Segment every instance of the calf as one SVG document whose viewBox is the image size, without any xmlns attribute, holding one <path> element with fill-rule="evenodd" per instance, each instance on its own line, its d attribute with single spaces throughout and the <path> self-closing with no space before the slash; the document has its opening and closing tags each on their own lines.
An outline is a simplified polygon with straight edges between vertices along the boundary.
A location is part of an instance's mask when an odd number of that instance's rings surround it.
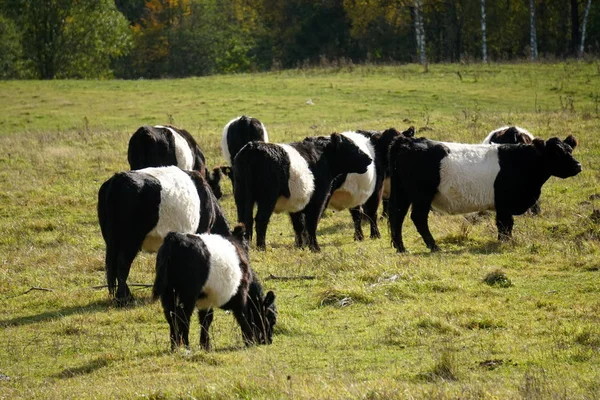
<svg viewBox="0 0 600 400">
<path fill-rule="evenodd" d="M 196 171 L 184 171 L 175 166 L 144 169 L 118 173 L 102 184 L 98 194 L 98 216 L 102 234 L 106 244 L 106 257 L 105 264 L 109 293 L 114 296 L 116 282 L 118 286 L 115 296 L 118 304 L 122 305 L 132 300 L 132 295 L 126 283 L 131 265 L 141 248 L 150 251 L 156 251 L 169 231 L 193 233 L 212 232 L 222 234 L 229 234 L 229 226 L 217 201 L 202 175 Z"/>
<path fill-rule="evenodd" d="M 201 326 L 200 345 L 208 351 L 210 347 L 209 328 L 213 319 L 213 308 L 218 307 L 224 310 L 231 310 L 240 326 L 245 344 L 271 344 L 273 331 L 276 320 L 275 295 L 271 290 L 263 298 L 263 291 L 256 275 L 249 265 L 247 244 L 244 239 L 244 232 L 242 226 L 236 226 L 232 235 L 169 233 L 158 251 L 156 267 L 156 276 L 153 288 L 153 300 L 161 298 L 164 314 L 170 328 L 170 337 L 172 350 L 181 345 L 189 347 L 189 329 L 192 313 L 197 307 Z"/>
<path fill-rule="evenodd" d="M 401 135 L 409 137 L 414 136 L 414 128 L 412 127 L 402 133 L 393 128 L 383 131 L 369 131 L 359 130 L 355 132 L 346 132 L 341 134 L 351 139 L 364 153 L 369 155 L 372 161 L 365 174 L 342 174 L 335 179 L 333 186 L 335 190 L 330 199 L 328 206 L 336 210 L 349 209 L 353 220 L 355 230 L 354 235 L 354 240 L 363 240 L 364 236 L 362 231 L 361 222 L 364 215 L 370 224 L 370 235 L 372 239 L 379 238 L 380 234 L 377 224 L 377 210 L 381 201 L 383 184 L 390 179 L 386 177 L 388 151 L 389 145 L 394 137 Z"/>
<path fill-rule="evenodd" d="M 221 145 L 222 155 L 230 167 L 225 166 L 220 168 L 231 180 L 233 185 L 233 176 L 232 171 L 233 161 L 238 152 L 248 143 L 252 141 L 269 142 L 268 135 L 266 128 L 258 119 L 243 115 L 230 121 L 225 125 L 222 136 Z"/>
<path fill-rule="evenodd" d="M 400 252 L 405 251 L 402 236 L 402 224 L 410 206 L 412 205 L 411 218 L 428 248 L 433 251 L 439 250 L 428 228 L 428 215 L 431 207 L 450 214 L 458 214 L 495 209 L 499 240 L 504 240 L 512 236 L 513 216 L 522 214 L 538 200 L 543 184 L 552 176 L 566 178 L 577 175 L 582 169 L 581 165 L 571 154 L 578 143 L 572 135 L 562 141 L 556 137 L 548 140 L 535 139 L 530 145 L 475 145 L 437 142 L 422 138 L 412 139 L 401 137 L 396 138 L 390 148 L 391 195 L 388 213 L 393 246 Z"/>
<path fill-rule="evenodd" d="M 207 170 L 206 161 L 200 147 L 188 131 L 170 126 L 141 126 L 130 138 L 128 149 L 128 161 L 132 170 L 136 170 L 151 167 L 158 167 L 175 165 L 184 170 L 195 170 L 200 172 L 207 180 L 218 200 L 222 195 L 220 187 L 221 171 L 217 167 L 211 172 Z"/>
<path fill-rule="evenodd" d="M 257 248 L 264 250 L 267 226 L 272 213 L 289 212 L 294 230 L 296 246 L 301 247 L 307 244 L 312 251 L 320 251 L 316 236 L 317 226 L 330 195 L 332 182 L 339 175 L 345 173 L 365 173 L 372 159 L 344 136 L 335 133 L 328 137 L 305 138 L 302 142 L 287 144 L 274 144 L 258 142 L 250 142 L 236 155 L 234 162 L 234 196 L 237 209 L 238 221 L 245 224 L 247 237 L 251 239 L 253 223 L 253 206 L 257 203 L 256 224 Z"/>
<path fill-rule="evenodd" d="M 491 131 L 485 139 L 484 138 L 483 144 L 489 144 L 493 143 L 502 144 L 519 144 L 517 143 L 529 144 L 533 141 L 534 137 L 530 132 L 523 128 L 516 126 L 505 126 L 492 131 Z"/>
</svg>

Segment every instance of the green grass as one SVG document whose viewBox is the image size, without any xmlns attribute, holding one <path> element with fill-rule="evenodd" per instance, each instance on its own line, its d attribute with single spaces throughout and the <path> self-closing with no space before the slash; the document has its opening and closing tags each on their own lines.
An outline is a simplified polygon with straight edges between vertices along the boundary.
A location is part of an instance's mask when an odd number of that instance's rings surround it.
<svg viewBox="0 0 600 400">
<path fill-rule="evenodd" d="M 0 264 L 0 398 L 367 398 L 460 398 L 597 399 L 600 388 L 600 218 L 600 165 L 599 64 L 563 63 L 553 64 L 473 65 L 432 65 L 426 74 L 417 66 L 348 68 L 156 81 L 104 81 L 0 82 Z M 380 222 L 383 239 L 354 243 L 350 213 L 328 211 L 319 226 L 320 254 L 294 248 L 292 227 L 286 215 L 274 215 L 269 226 L 266 252 L 251 251 L 251 261 L 266 288 L 276 291 L 279 314 L 273 345 L 245 349 L 232 315 L 217 310 L 212 329 L 213 351 L 206 353 L 198 346 L 199 328 L 196 320 L 191 327 L 192 351 L 169 353 L 168 328 L 159 303 L 150 303 L 148 288 L 133 288 L 139 304 L 123 310 L 113 307 L 105 290 L 92 287 L 104 284 L 104 247 L 95 212 L 98 187 L 115 172 L 127 169 L 126 152 L 129 137 L 140 125 L 171 122 L 188 130 L 197 138 L 211 166 L 223 163 L 219 145 L 223 125 L 243 112 L 263 120 L 274 143 L 342 130 L 416 126 L 421 135 L 444 140 L 480 142 L 492 128 L 515 123 L 542 137 L 575 135 L 581 143 L 574 153 L 584 166 L 582 174 L 566 180 L 551 178 L 542 190 L 541 216 L 516 216 L 514 240 L 498 244 L 493 216 L 468 220 L 461 216 L 430 215 L 431 230 L 443 251 L 430 255 L 410 220 L 405 223 L 406 254 L 398 255 L 391 247 L 386 223 Z M 141 253 L 133 264 L 129 282 L 148 283 L 153 281 L 154 254 Z M 236 215 L 229 182 L 225 182 L 223 205 L 232 223 Z M 266 276 L 316 276 L 313 280 L 267 280 Z M 36 286 L 54 291 L 29 290 Z"/>
</svg>

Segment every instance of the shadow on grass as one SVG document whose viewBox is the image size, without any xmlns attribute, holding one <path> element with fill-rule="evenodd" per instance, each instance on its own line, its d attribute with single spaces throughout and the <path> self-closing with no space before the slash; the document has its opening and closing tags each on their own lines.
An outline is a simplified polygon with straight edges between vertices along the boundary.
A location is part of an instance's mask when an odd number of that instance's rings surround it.
<svg viewBox="0 0 600 400">
<path fill-rule="evenodd" d="M 57 319 L 76 314 L 85 314 L 99 312 L 105 312 L 109 309 L 113 308 L 118 309 L 113 299 L 106 298 L 106 299 L 94 301 L 86 305 L 81 305 L 65 307 L 55 310 L 42 312 L 38 314 L 13 318 L 0 320 L 0 327 L 20 326 Z M 152 302 L 150 297 L 137 297 L 133 303 L 121 308 L 125 309 L 145 306 L 146 305 Z"/>
<path fill-rule="evenodd" d="M 72 378 L 78 376 L 90 374 L 96 371 L 109 365 L 113 360 L 105 356 L 102 356 L 85 364 L 77 367 L 71 368 L 66 368 L 62 371 L 54 376 L 56 378 L 63 379 Z"/>
</svg>

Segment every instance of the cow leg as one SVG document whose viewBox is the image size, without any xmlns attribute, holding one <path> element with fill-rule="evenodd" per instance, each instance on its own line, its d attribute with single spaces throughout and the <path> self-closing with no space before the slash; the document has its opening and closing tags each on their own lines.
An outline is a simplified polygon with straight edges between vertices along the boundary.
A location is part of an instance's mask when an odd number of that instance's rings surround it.
<svg viewBox="0 0 600 400">
<path fill-rule="evenodd" d="M 316 234 L 317 226 L 325 207 L 328 193 L 324 193 L 324 196 L 319 197 L 315 195 L 311 201 L 305 209 L 307 242 L 309 249 L 314 252 L 320 252 L 320 247 L 318 244 Z"/>
<path fill-rule="evenodd" d="M 361 221 L 362 223 L 362 212 L 360 208 L 360 206 L 356 207 L 349 210 L 353 221 L 354 229 L 354 240 L 357 241 L 361 241 L 365 238 L 364 237 L 362 230 Z"/>
<path fill-rule="evenodd" d="M 383 198 L 382 201 L 382 212 L 381 217 L 383 218 L 387 218 L 388 216 L 389 199 L 385 198 Z"/>
<path fill-rule="evenodd" d="M 189 350 L 189 331 L 191 318 L 195 307 L 195 301 L 189 299 L 182 301 L 180 298 L 179 304 L 176 305 L 175 310 L 175 321 L 177 325 L 177 332 L 179 335 L 177 339 L 177 345 L 184 345 Z"/>
<path fill-rule="evenodd" d="M 244 342 L 245 345 L 248 346 L 255 344 L 255 339 L 252 327 L 249 322 L 245 313 L 241 309 L 233 310 L 234 315 L 241 329 Z"/>
<path fill-rule="evenodd" d="M 274 210 L 276 204 L 277 198 L 275 197 L 272 199 L 268 199 L 258 202 L 257 207 L 257 212 L 255 220 L 256 225 L 257 245 L 258 250 L 266 250 L 266 242 L 265 242 L 267 227 L 271 216 Z"/>
<path fill-rule="evenodd" d="M 133 302 L 133 296 L 126 282 L 127 281 L 131 266 L 139 250 L 138 250 L 141 244 L 137 247 L 133 245 L 129 244 L 125 246 L 122 246 L 117 258 L 117 289 L 115 298 L 118 306 L 123 306 Z"/>
<path fill-rule="evenodd" d="M 389 207 L 387 208 L 388 214 L 388 222 L 391 234 L 392 243 L 393 247 L 397 249 L 398 252 L 405 252 L 406 250 L 403 243 L 402 230 L 403 223 L 411 203 L 409 197 L 399 194 L 389 201 Z"/>
<path fill-rule="evenodd" d="M 301 211 L 296 213 L 291 213 L 289 214 L 295 234 L 295 245 L 297 248 L 301 248 L 304 246 L 305 224 L 305 216 Z"/>
<path fill-rule="evenodd" d="M 201 327 L 200 338 L 200 346 L 203 347 L 206 351 L 210 350 L 210 344 L 209 329 L 214 317 L 213 309 L 211 308 L 207 310 L 199 310 L 198 314 Z"/>
<path fill-rule="evenodd" d="M 419 233 L 422 237 L 427 247 L 433 252 L 439 250 L 432 235 L 429 229 L 428 222 L 428 216 L 430 209 L 431 205 L 431 201 L 417 201 L 419 202 L 414 202 L 411 214 L 411 218 L 417 229 Z"/>
<path fill-rule="evenodd" d="M 377 239 L 381 237 L 380 232 L 378 228 L 377 217 L 377 211 L 379 207 L 380 199 L 380 195 L 375 194 L 370 197 L 362 207 L 363 215 L 366 216 L 370 225 L 370 239 Z"/>
<path fill-rule="evenodd" d="M 170 291 L 170 293 L 161 295 L 161 301 L 165 318 L 169 325 L 170 331 L 170 335 L 171 351 L 174 351 L 178 345 L 179 341 L 179 335 L 175 312 L 176 305 L 175 300 L 175 295 Z"/>
<path fill-rule="evenodd" d="M 497 211 L 496 218 L 496 224 L 498 231 L 498 240 L 503 241 L 510 239 L 512 235 L 512 231 L 514 223 L 514 218 L 510 213 L 506 213 Z"/>
</svg>

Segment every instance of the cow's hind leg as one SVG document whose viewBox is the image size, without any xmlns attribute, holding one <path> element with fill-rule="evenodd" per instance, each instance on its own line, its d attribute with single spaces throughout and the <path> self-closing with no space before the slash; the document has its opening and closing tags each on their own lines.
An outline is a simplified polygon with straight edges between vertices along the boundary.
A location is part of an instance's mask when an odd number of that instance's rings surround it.
<svg viewBox="0 0 600 400">
<path fill-rule="evenodd" d="M 353 221 L 354 229 L 354 240 L 358 241 L 362 241 L 364 239 L 364 235 L 363 235 L 361 223 L 362 223 L 362 212 L 360 208 L 360 206 L 356 207 L 349 210 Z"/>
<path fill-rule="evenodd" d="M 304 245 L 305 239 L 304 241 L 305 231 L 305 216 L 301 211 L 296 213 L 290 213 L 290 218 L 295 234 L 295 246 L 301 249 Z"/>
<path fill-rule="evenodd" d="M 412 207 L 411 218 L 417 229 L 419 233 L 422 237 L 427 247 L 432 251 L 438 251 L 439 249 L 429 229 L 428 222 L 428 216 L 430 211 L 431 205 L 431 201 L 424 200 L 420 200 L 413 203 Z"/>
<path fill-rule="evenodd" d="M 503 241 L 510 239 L 512 235 L 512 231 L 514 224 L 514 220 L 513 216 L 509 213 L 504 213 L 501 211 L 497 211 L 496 218 L 496 223 L 498 231 L 498 240 Z"/>
<path fill-rule="evenodd" d="M 259 201 L 257 205 L 257 212 L 255 220 L 256 225 L 257 247 L 260 250 L 266 250 L 266 234 L 268 223 L 276 205 L 277 197 L 273 197 Z"/>
<path fill-rule="evenodd" d="M 131 266 L 139 250 L 138 250 L 141 244 L 136 247 L 133 245 L 129 244 L 125 246 L 122 246 L 116 258 L 117 264 L 117 289 L 115 297 L 118 306 L 124 306 L 131 303 L 134 298 L 126 282 L 127 281 Z"/>
<path fill-rule="evenodd" d="M 377 217 L 377 212 L 380 202 L 380 195 L 374 194 L 368 199 L 366 203 L 362 206 L 363 214 L 367 219 L 370 225 L 370 239 L 377 239 L 381 237 L 380 232 L 378 228 Z"/>
<path fill-rule="evenodd" d="M 396 194 L 392 193 L 392 197 L 390 199 L 387 210 L 388 214 L 388 222 L 391 234 L 392 246 L 397 249 L 398 252 L 405 252 L 406 250 L 404 246 L 402 234 L 402 229 L 403 223 L 410 206 L 411 202 L 409 198 L 401 193 Z"/>
<path fill-rule="evenodd" d="M 199 310 L 198 313 L 201 329 L 200 336 L 200 344 L 207 352 L 210 348 L 210 342 L 209 329 L 214 317 L 213 309 L 211 308 L 206 310 Z"/>
</svg>

